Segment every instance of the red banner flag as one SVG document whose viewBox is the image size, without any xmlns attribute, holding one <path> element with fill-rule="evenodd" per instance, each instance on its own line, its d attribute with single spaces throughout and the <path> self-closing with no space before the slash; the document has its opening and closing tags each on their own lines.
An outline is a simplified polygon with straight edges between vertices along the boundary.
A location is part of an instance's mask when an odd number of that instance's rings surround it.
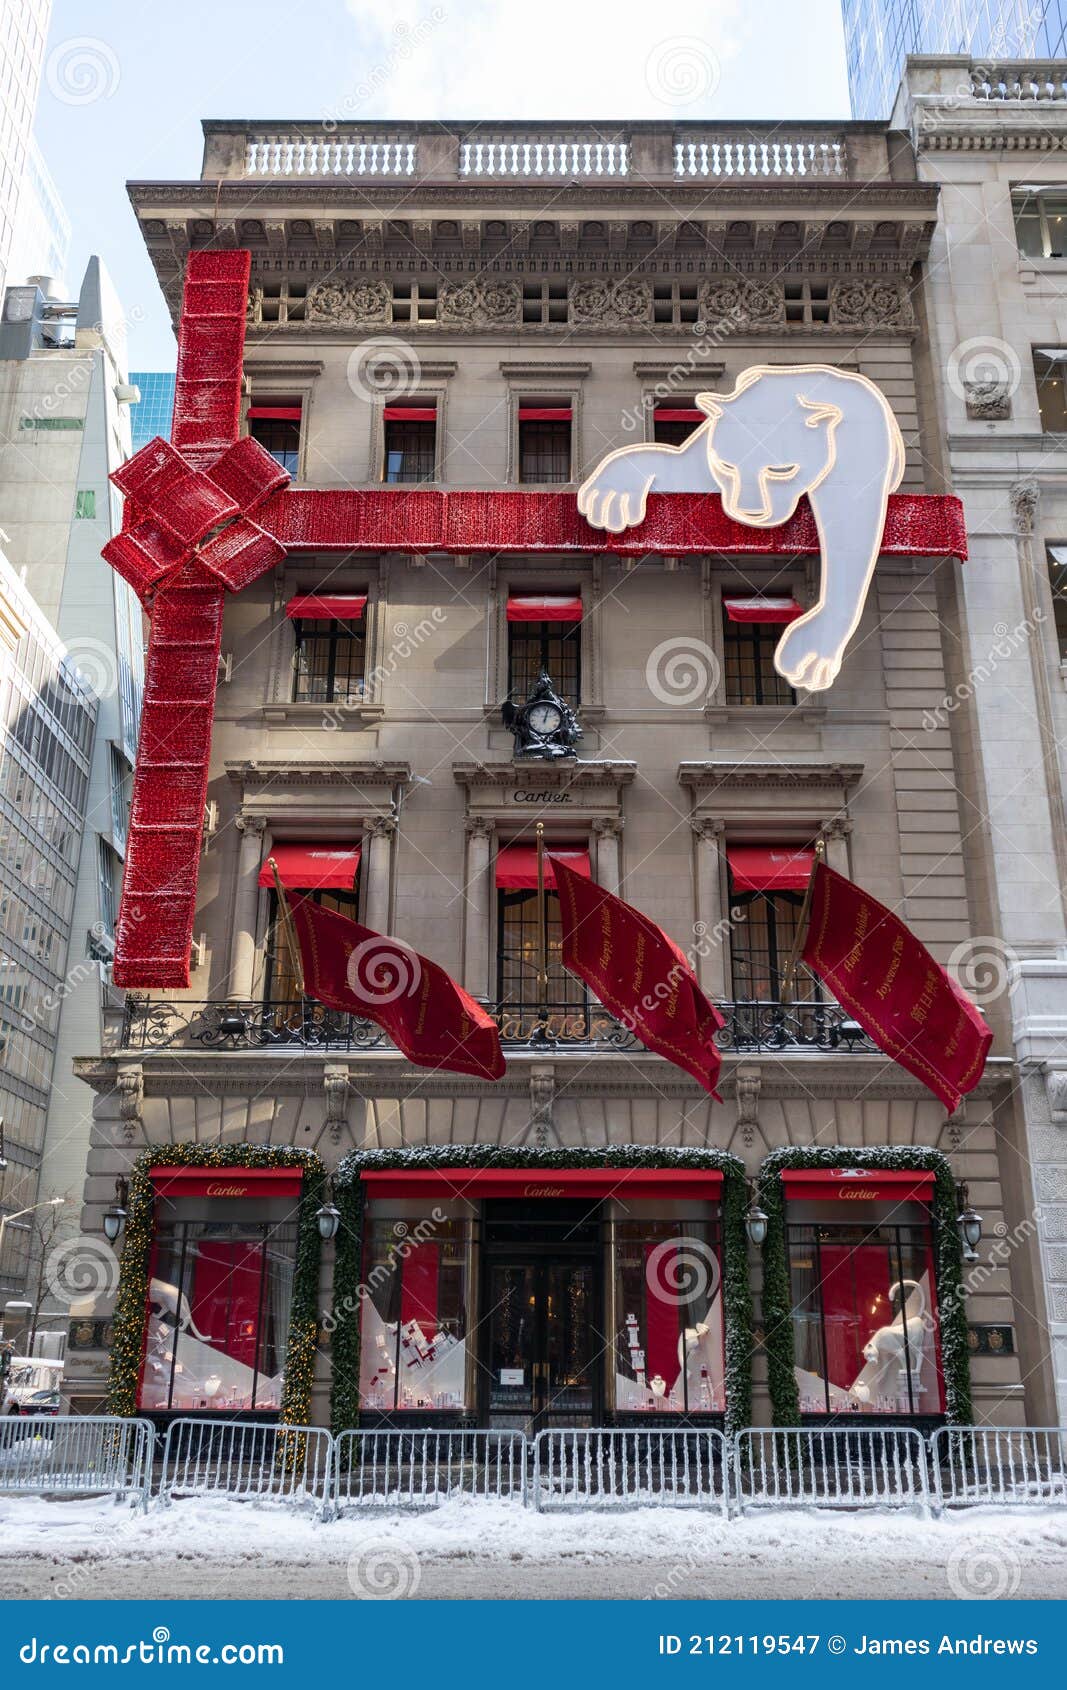
<svg viewBox="0 0 1067 1690">
<path fill-rule="evenodd" d="M 722 1057 L 713 1036 L 726 1023 L 703 993 L 690 964 L 678 946 L 646 916 L 567 866 L 561 857 L 552 855 L 560 906 L 563 965 L 589 985 L 601 1003 L 649 1049 L 690 1073 L 714 1097 Z"/>
<path fill-rule="evenodd" d="M 292 918 L 301 951 L 307 995 L 335 1009 L 370 1020 L 384 1029 L 395 1044 L 416 1065 L 499 1080 L 506 1071 L 497 1026 L 491 1017 L 439 966 L 398 941 L 372 931 L 349 918 L 315 904 L 309 897 L 291 901 Z"/>
<path fill-rule="evenodd" d="M 861 888 L 820 862 L 816 867 L 809 925 L 801 956 L 882 1051 L 923 1082 L 952 1113 L 981 1078 L 993 1035 L 978 1009 L 898 917 Z"/>
</svg>

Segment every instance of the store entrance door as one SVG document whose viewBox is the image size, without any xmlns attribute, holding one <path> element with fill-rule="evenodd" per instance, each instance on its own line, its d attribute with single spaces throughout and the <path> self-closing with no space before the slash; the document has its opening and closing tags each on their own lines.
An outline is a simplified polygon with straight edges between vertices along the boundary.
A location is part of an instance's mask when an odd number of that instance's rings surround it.
<svg viewBox="0 0 1067 1690">
<path fill-rule="evenodd" d="M 590 1255 L 548 1259 L 545 1255 L 491 1257 L 487 1265 L 488 1419 L 489 1427 L 521 1430 L 531 1435 L 550 1426 L 587 1426 L 597 1424 L 597 1382 L 602 1369 L 597 1363 L 594 1262 Z"/>
</svg>

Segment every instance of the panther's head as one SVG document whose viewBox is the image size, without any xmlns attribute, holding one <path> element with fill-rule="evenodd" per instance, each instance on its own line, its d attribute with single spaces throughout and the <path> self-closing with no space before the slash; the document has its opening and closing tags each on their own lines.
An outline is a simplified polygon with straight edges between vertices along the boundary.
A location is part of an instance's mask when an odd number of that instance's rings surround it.
<svg viewBox="0 0 1067 1690">
<path fill-rule="evenodd" d="M 831 469 L 835 455 L 834 435 L 842 414 L 835 404 L 795 397 L 783 406 L 781 389 L 771 372 L 753 371 L 750 382 L 742 380 L 734 394 L 727 397 L 706 392 L 697 396 L 697 403 L 712 422 L 707 437 L 710 469 L 721 490 L 724 512 L 745 525 L 777 526 L 791 517 L 802 495 L 813 490 Z"/>
</svg>

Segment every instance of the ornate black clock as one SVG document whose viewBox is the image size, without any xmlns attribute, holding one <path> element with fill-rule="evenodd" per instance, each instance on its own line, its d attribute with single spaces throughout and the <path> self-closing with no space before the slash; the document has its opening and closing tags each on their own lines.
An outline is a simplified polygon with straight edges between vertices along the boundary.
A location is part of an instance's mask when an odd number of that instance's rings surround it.
<svg viewBox="0 0 1067 1690">
<path fill-rule="evenodd" d="M 574 713 L 556 691 L 548 674 L 542 671 L 524 703 L 516 705 L 509 698 L 502 706 L 502 721 L 515 737 L 515 756 L 548 759 L 576 756 L 574 746 L 582 737 L 582 730 Z"/>
</svg>

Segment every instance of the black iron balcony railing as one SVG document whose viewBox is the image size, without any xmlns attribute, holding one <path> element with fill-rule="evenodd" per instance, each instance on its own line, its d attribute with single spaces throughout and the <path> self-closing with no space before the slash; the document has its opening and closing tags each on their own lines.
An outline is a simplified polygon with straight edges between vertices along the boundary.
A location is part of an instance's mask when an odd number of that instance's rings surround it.
<svg viewBox="0 0 1067 1690">
<path fill-rule="evenodd" d="M 372 1022 L 312 1003 L 167 1000 L 128 994 L 121 1040 L 123 1050 L 177 1049 L 250 1050 L 283 1047 L 356 1052 L 391 1046 L 387 1034 Z M 716 1041 L 724 1053 L 749 1054 L 783 1052 L 869 1052 L 875 1048 L 862 1029 L 836 1003 L 741 1001 L 720 1006 L 726 1022 Z M 640 1040 L 599 1005 L 549 1005 L 544 1019 L 535 1005 L 496 1003 L 487 1006 L 499 1023 L 502 1043 L 511 1047 L 559 1046 L 606 1051 L 640 1051 Z"/>
</svg>

